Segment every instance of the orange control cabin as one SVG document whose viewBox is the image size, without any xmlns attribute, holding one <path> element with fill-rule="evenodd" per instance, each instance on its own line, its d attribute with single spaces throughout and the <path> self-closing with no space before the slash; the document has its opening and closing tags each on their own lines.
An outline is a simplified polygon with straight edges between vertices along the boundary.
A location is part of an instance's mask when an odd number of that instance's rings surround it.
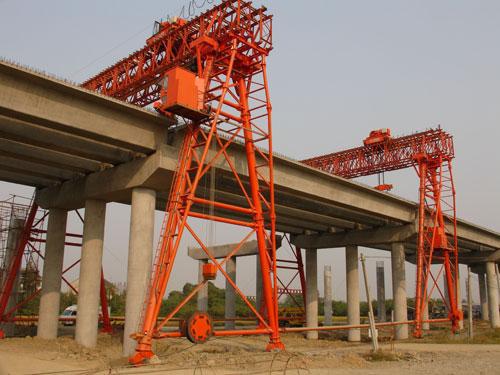
<svg viewBox="0 0 500 375">
<path fill-rule="evenodd" d="M 205 87 L 204 80 L 196 76 L 196 74 L 182 67 L 176 67 L 166 72 L 165 76 L 160 83 L 161 87 L 160 100 L 154 104 L 154 108 L 159 112 L 163 114 L 174 114 L 195 121 L 201 121 L 209 116 L 208 111 L 204 111 L 204 93 Z"/>
</svg>

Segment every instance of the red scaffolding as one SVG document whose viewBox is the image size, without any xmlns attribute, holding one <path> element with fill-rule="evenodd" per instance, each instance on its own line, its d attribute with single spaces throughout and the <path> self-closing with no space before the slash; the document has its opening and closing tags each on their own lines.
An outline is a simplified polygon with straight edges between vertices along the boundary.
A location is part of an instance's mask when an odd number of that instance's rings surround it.
<svg viewBox="0 0 500 375">
<path fill-rule="evenodd" d="M 11 323 L 17 321 L 16 314 L 20 309 L 39 296 L 43 288 L 41 274 L 45 252 L 47 228 L 48 211 L 40 208 L 30 199 L 14 196 L 9 199 L 0 202 L 0 324 Z M 100 289 L 103 327 L 101 331 L 109 333 L 112 331 L 109 313 L 103 272 L 101 270 L 101 280 Z M 82 234 L 66 233 L 67 239 L 64 246 L 81 247 Z M 65 275 L 79 264 L 79 259 L 63 270 L 62 275 L 62 280 L 76 295 L 79 291 L 68 281 Z M 29 288 L 25 285 L 22 290 L 18 290 L 19 278 L 23 270 L 33 275 Z M 23 317 L 22 321 L 35 321 L 36 317 L 27 319 Z M 0 338 L 5 335 L 0 328 Z M 75 318 L 64 318 L 69 321 Z M 83 221 L 82 217 L 78 214 L 79 218 Z"/>
</svg>

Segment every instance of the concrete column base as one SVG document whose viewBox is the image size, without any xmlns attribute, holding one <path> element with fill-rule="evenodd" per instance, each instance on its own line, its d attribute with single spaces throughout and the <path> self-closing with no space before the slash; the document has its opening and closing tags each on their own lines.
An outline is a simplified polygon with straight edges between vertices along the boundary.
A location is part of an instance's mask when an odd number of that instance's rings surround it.
<svg viewBox="0 0 500 375">
<path fill-rule="evenodd" d="M 478 274 L 479 290 L 480 299 L 481 311 L 481 319 L 484 320 L 489 320 L 489 312 L 487 296 L 486 280 L 485 278 L 486 276 L 484 272 L 479 272 Z"/>
<path fill-rule="evenodd" d="M 47 240 L 45 248 L 45 257 L 43 266 L 42 287 L 39 309 L 39 316 L 37 328 L 37 337 L 44 339 L 56 339 L 58 331 L 60 306 L 60 297 L 65 245 L 67 215 L 67 211 L 59 209 L 50 209 L 47 231 Z"/>
<path fill-rule="evenodd" d="M 127 278 L 127 284 L 124 331 L 123 342 L 123 356 L 130 356 L 134 353 L 136 345 L 136 341 L 130 338 L 130 335 L 138 331 L 140 323 L 140 318 L 150 281 L 153 252 L 154 228 L 154 218 L 156 199 L 156 193 L 154 190 L 142 188 L 134 188 L 132 192 L 129 243 Z"/>
<path fill-rule="evenodd" d="M 96 346 L 97 342 L 101 272 L 105 222 L 106 202 L 95 200 L 87 200 L 85 206 L 85 217 L 82 252 L 80 267 L 80 275 L 78 289 L 78 310 L 76 322 L 75 337 L 76 342 L 85 347 L 92 348 Z"/>
<path fill-rule="evenodd" d="M 463 313 L 462 302 L 462 292 L 461 283 L 460 272 L 457 272 L 457 279 L 458 277 L 457 284 L 457 304 L 458 310 L 462 311 Z M 464 322 L 462 318 L 459 322 L 459 329 L 462 330 L 464 329 Z"/>
<path fill-rule="evenodd" d="M 332 291 L 332 273 L 330 265 L 325 265 L 324 268 L 324 320 L 323 325 L 328 326 L 332 325 L 332 314 L 333 316 L 332 307 L 332 298 L 333 300 Z"/>
<path fill-rule="evenodd" d="M 377 313 L 379 322 L 385 322 L 386 320 L 385 294 L 385 265 L 383 261 L 376 261 L 376 270 L 377 292 Z"/>
<path fill-rule="evenodd" d="M 317 276 L 317 249 L 307 249 L 306 252 L 306 319 L 306 326 L 310 328 L 314 328 L 318 327 L 318 299 Z M 317 331 L 307 331 L 306 334 L 307 339 L 317 340 L 319 336 Z"/>
<path fill-rule="evenodd" d="M 359 290 L 358 247 L 356 246 L 347 246 L 345 250 L 346 264 L 346 277 L 347 299 L 347 325 L 360 325 L 360 299 Z M 361 334 L 360 329 L 348 329 L 348 341 L 353 342 L 359 342 L 361 339 Z"/>
<path fill-rule="evenodd" d="M 207 312 L 208 310 L 208 283 L 198 291 L 197 296 L 197 310 L 203 312 Z M 205 260 L 202 260 L 198 261 L 198 283 L 202 282 L 204 280 L 203 273 L 203 265 L 207 263 L 207 261 Z"/>
<path fill-rule="evenodd" d="M 394 318 L 395 322 L 407 321 L 407 296 L 406 287 L 405 264 L 405 258 L 404 245 L 401 243 L 392 243 L 391 258 L 393 291 L 394 311 Z M 395 339 L 400 340 L 408 338 L 408 325 L 404 324 L 395 327 Z"/>
<path fill-rule="evenodd" d="M 225 319 L 234 319 L 236 316 L 236 305 L 235 307 L 236 299 L 236 292 L 227 279 L 226 278 L 225 293 Z M 226 271 L 230 278 L 236 283 L 237 262 L 235 256 L 226 262 Z M 225 330 L 235 330 L 235 320 L 226 320 L 225 323 Z"/>
<path fill-rule="evenodd" d="M 424 321 L 429 319 L 429 310 L 428 301 L 426 300 L 424 301 L 425 305 L 423 312 L 423 316 L 422 317 Z M 425 330 L 430 330 L 430 323 L 428 323 L 424 322 L 422 325 L 422 329 Z"/>
<path fill-rule="evenodd" d="M 492 328 L 500 328 L 499 299 L 499 294 L 497 277 L 496 272 L 496 266 L 494 262 L 487 262 L 486 265 L 487 287 L 489 315 L 490 324 Z"/>
</svg>

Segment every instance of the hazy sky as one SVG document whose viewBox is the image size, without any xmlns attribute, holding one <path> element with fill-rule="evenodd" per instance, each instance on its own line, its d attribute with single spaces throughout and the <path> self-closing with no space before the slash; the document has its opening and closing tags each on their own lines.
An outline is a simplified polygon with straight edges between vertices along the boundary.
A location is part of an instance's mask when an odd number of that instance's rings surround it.
<svg viewBox="0 0 500 375">
<path fill-rule="evenodd" d="M 405 1 L 322 1 L 262 1 L 274 15 L 274 50 L 269 59 L 269 75 L 274 112 L 274 142 L 276 151 L 298 159 L 359 145 L 372 128 L 390 127 L 397 136 L 440 125 L 455 136 L 456 159 L 454 165 L 459 216 L 500 232 L 500 184 L 498 144 L 500 137 L 500 47 L 500 2 L 475 0 Z M 178 13 L 185 1 L 128 1 L 0 0 L 0 56 L 79 82 L 141 47 L 151 33 L 154 20 Z M 109 279 L 123 282 L 127 261 L 129 207 L 110 203 L 107 214 L 104 266 Z M 341 249 L 319 251 L 319 270 L 327 263 L 333 265 L 335 298 L 345 298 L 345 264 Z M 387 174 L 386 181 L 395 185 L 394 193 L 412 199 L 416 199 L 417 179 L 412 170 Z M 179 263 L 182 273 L 172 284 L 175 289 L 196 278 L 196 264 L 181 253 Z M 249 293 L 254 294 L 253 261 L 240 262 L 238 282 Z M 0 199 L 11 193 L 30 195 L 31 189 L 0 183 Z M 389 298 L 391 294 L 390 259 L 384 259 L 386 266 L 386 287 Z M 413 294 L 414 268 L 407 264 L 408 291 Z M 219 227 L 217 241 L 222 243 L 233 239 Z M 369 255 L 388 257 L 388 253 L 363 250 Z M 375 258 L 367 262 L 373 281 Z M 363 180 L 374 186 L 376 177 Z M 324 288 L 321 273 L 319 281 L 320 291 Z M 66 263 L 70 261 L 75 255 L 67 255 Z M 73 219 L 71 225 L 78 229 Z"/>
</svg>

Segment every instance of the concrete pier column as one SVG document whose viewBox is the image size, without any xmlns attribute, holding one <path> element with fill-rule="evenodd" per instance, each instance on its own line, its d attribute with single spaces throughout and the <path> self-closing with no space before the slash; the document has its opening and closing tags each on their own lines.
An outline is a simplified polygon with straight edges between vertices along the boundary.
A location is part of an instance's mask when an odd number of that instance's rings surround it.
<svg viewBox="0 0 500 375">
<path fill-rule="evenodd" d="M 203 312 L 207 312 L 208 310 L 208 283 L 198 291 L 197 298 L 197 310 Z M 203 273 L 203 265 L 207 263 L 207 261 L 205 260 L 200 260 L 198 263 L 198 283 L 202 282 L 204 280 Z"/>
<path fill-rule="evenodd" d="M 401 243 L 393 243 L 391 250 L 392 279 L 393 289 L 394 317 L 396 322 L 407 321 L 407 296 L 406 287 L 405 264 L 405 258 L 404 245 Z M 399 340 L 408 338 L 408 326 L 404 324 L 395 327 L 395 338 Z"/>
<path fill-rule="evenodd" d="M 360 325 L 360 306 L 359 283 L 358 256 L 358 246 L 347 246 L 345 250 L 346 264 L 347 311 L 347 325 Z M 361 334 L 360 329 L 349 329 L 348 334 L 348 341 L 357 342 L 361 340 Z"/>
<path fill-rule="evenodd" d="M 75 334 L 75 338 L 76 342 L 83 346 L 90 348 L 95 347 L 97 342 L 100 287 L 103 246 L 105 221 L 106 202 L 97 200 L 87 200 L 85 204 L 85 220 L 84 224 L 82 252 L 80 266 L 80 273 L 78 289 L 78 307 Z"/>
<path fill-rule="evenodd" d="M 139 188 L 134 188 L 132 191 L 130 224 L 128 257 L 127 280 L 124 333 L 123 340 L 123 356 L 129 356 L 133 354 L 135 349 L 136 341 L 129 336 L 139 330 L 141 313 L 143 308 L 150 281 L 153 253 L 154 225 L 156 197 L 156 193 L 153 189 Z"/>
<path fill-rule="evenodd" d="M 332 325 L 332 298 L 333 300 L 332 291 L 332 273 L 330 265 L 325 265 L 324 268 L 324 318 L 323 325 L 328 326 Z"/>
<path fill-rule="evenodd" d="M 459 269 L 458 267 L 457 274 L 457 304 L 458 310 L 462 311 L 463 313 L 462 302 L 462 294 L 461 281 Z M 464 329 L 464 326 L 463 315 L 462 313 L 462 318 L 463 319 L 459 320 L 459 328 L 460 330 Z"/>
<path fill-rule="evenodd" d="M 376 271 L 377 293 L 377 308 L 378 318 L 379 322 L 385 322 L 386 320 L 385 292 L 385 267 L 383 261 L 376 261 Z"/>
<path fill-rule="evenodd" d="M 225 293 L 225 319 L 234 319 L 236 316 L 236 305 L 235 307 L 236 299 L 236 292 L 227 279 L 226 278 Z M 225 265 L 225 269 L 230 278 L 236 283 L 237 259 L 235 256 L 227 261 Z M 235 330 L 235 321 L 233 320 L 225 321 L 225 330 Z"/>
<path fill-rule="evenodd" d="M 37 337 L 44 339 L 53 339 L 57 338 L 60 309 L 60 297 L 65 245 L 67 217 L 67 210 L 52 208 L 49 213 L 45 251 L 45 257 L 43 265 L 42 286 L 39 309 L 39 316 L 37 330 Z"/>
<path fill-rule="evenodd" d="M 449 302 L 448 304 L 449 298 L 449 294 L 447 282 L 446 275 L 443 271 L 443 291 L 444 297 L 445 299 L 444 304 L 449 306 Z"/>
<path fill-rule="evenodd" d="M 428 300 L 427 297 L 424 301 L 424 308 L 422 318 L 425 321 L 425 320 L 429 320 L 429 311 Z M 430 330 L 430 323 L 426 322 L 424 322 L 423 324 L 422 322 L 422 329 L 425 330 Z"/>
<path fill-rule="evenodd" d="M 317 276 L 317 249 L 307 249 L 306 252 L 306 327 L 318 327 L 318 299 Z M 318 331 L 307 331 L 306 335 L 307 339 L 318 339 Z"/>
<path fill-rule="evenodd" d="M 24 220 L 16 217 L 13 214 L 10 219 L 5 252 L 5 271 L 4 280 L 7 279 L 10 267 L 15 258 L 24 226 Z M 6 313 L 16 306 L 18 301 L 18 292 L 20 277 L 20 269 L 19 269 L 12 287 L 11 293 L 7 304 Z M 14 323 L 7 323 L 2 325 L 2 329 L 7 337 L 14 335 L 15 325 Z"/>
<path fill-rule="evenodd" d="M 488 299 L 489 315 L 490 324 L 492 328 L 496 328 L 500 327 L 499 304 L 499 294 L 497 278 L 496 273 L 496 266 L 494 262 L 487 262 L 485 266 L 486 266 L 487 290 Z"/>
<path fill-rule="evenodd" d="M 256 257 L 256 305 L 257 311 L 260 311 L 262 300 L 262 277 L 260 261 L 258 254 Z"/>
<path fill-rule="evenodd" d="M 478 275 L 479 287 L 479 291 L 481 310 L 481 319 L 484 320 L 489 320 L 489 312 L 488 307 L 487 292 L 485 276 L 485 272 L 479 272 Z"/>
</svg>

